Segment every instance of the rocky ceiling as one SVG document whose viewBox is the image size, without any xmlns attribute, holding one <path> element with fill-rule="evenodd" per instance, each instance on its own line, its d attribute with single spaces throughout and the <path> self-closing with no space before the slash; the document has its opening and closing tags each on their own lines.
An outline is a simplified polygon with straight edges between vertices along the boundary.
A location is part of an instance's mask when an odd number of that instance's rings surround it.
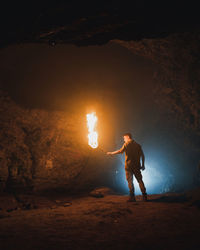
<svg viewBox="0 0 200 250">
<path fill-rule="evenodd" d="M 12 44 L 28 42 L 41 43 L 49 43 L 53 45 L 57 43 L 72 43 L 80 46 L 85 45 L 103 44 L 113 39 L 128 40 L 139 40 L 145 38 L 160 38 L 175 32 L 180 32 L 198 29 L 200 21 L 197 4 L 180 2 L 173 1 L 147 1 L 143 0 L 137 1 L 126 1 L 116 0 L 108 1 L 104 0 L 98 1 L 84 0 L 86 1 L 77 0 L 69 1 L 27 1 L 21 5 L 19 1 L 11 4 L 6 2 L 1 3 L 0 14 L 1 39 L 0 46 L 3 47 Z"/>
</svg>

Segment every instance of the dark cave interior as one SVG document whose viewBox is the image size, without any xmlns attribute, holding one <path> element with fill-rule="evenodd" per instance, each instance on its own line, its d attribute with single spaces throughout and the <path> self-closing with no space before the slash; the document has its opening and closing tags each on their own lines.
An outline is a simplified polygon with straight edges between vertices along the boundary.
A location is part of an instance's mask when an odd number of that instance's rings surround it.
<svg viewBox="0 0 200 250">
<path fill-rule="evenodd" d="M 19 166 L 11 167 L 9 172 L 9 163 L 3 157 L 2 161 L 5 165 L 4 170 L 8 171 L 13 179 L 24 187 L 28 181 L 24 181 L 27 177 L 32 185 L 39 180 L 40 176 L 36 178 L 37 174 L 49 162 L 53 163 L 52 169 L 46 169 L 46 180 L 51 189 L 51 182 L 48 178 L 53 178 L 52 182 L 56 181 L 56 185 L 63 188 L 71 186 L 67 176 L 71 174 L 70 163 L 82 181 L 82 186 L 78 189 L 84 189 L 84 172 L 79 175 L 82 163 L 86 160 L 89 148 L 85 139 L 87 134 L 84 124 L 76 125 L 76 119 L 83 120 L 87 111 L 94 110 L 100 115 L 98 128 L 100 133 L 100 144 L 107 150 L 122 147 L 122 134 L 126 131 L 131 131 L 135 139 L 142 144 L 146 157 L 146 169 L 144 177 L 149 193 L 159 193 L 184 190 L 194 187 L 198 184 L 198 180 L 195 176 L 198 169 L 198 146 L 192 141 L 193 136 L 184 134 L 186 128 L 180 129 L 178 121 L 171 118 L 168 110 L 163 111 L 155 100 L 156 95 L 155 89 L 159 87 L 160 82 L 156 75 L 162 70 L 159 65 L 147 58 L 134 54 L 114 41 L 105 45 L 100 46 L 78 47 L 70 45 L 58 45 L 54 48 L 47 45 L 38 45 L 32 44 L 28 45 L 12 46 L 2 50 L 1 76 L 2 80 L 1 89 L 10 95 L 17 105 L 27 114 L 20 119 L 18 115 L 15 119 L 14 124 L 21 132 L 22 139 L 15 149 L 9 149 L 5 153 L 7 159 L 13 155 L 19 162 Z M 128 192 L 123 169 L 123 157 L 117 157 L 111 165 L 110 170 L 104 169 L 101 176 L 98 172 L 90 185 L 106 185 L 124 192 Z M 68 142 L 68 136 L 65 132 L 68 114 L 74 114 L 76 118 L 71 120 L 68 130 L 77 128 L 73 141 Z M 56 122 L 54 127 L 52 116 L 60 114 L 66 120 L 63 125 L 63 131 L 59 131 Z M 31 112 L 36 112 L 41 125 L 31 127 L 33 123 L 26 124 L 26 119 L 33 119 Z M 74 148 L 68 147 L 74 140 L 85 148 L 85 156 L 74 143 Z M 27 171 L 27 155 L 22 153 L 20 147 L 25 147 L 30 153 L 29 168 Z M 72 162 L 77 153 L 84 158 L 74 167 Z M 96 167 L 93 163 L 96 156 L 95 151 L 94 158 L 87 167 L 89 174 L 91 168 L 95 171 Z M 64 149 L 58 153 L 54 147 L 55 142 Z M 104 166 L 107 156 L 101 153 L 99 156 Z M 37 152 L 37 147 L 41 142 L 42 137 L 46 148 L 39 147 Z M 42 115 L 46 112 L 45 119 L 52 119 L 50 127 Z M 35 140 L 35 150 L 33 153 L 31 140 Z M 12 117 L 13 110 L 7 118 L 7 124 Z M 27 141 L 26 137 L 32 129 L 33 133 Z M 189 143 L 193 146 L 188 154 Z M 54 138 L 59 138 L 57 133 L 62 133 L 60 140 Z M 32 157 L 37 161 L 34 167 Z M 5 186 L 7 178 L 4 173 L 4 180 Z M 6 117 L 5 113 L 2 117 L 5 123 Z M 66 158 L 73 160 L 67 164 Z M 45 130 L 50 130 L 44 137 Z M 2 147 L 6 148 L 3 141 L 2 139 Z M 109 179 L 105 177 L 109 171 Z M 7 109 L 2 110 L 8 114 Z M 74 155 L 70 156 L 72 150 Z M 9 139 L 13 140 L 12 135 Z"/>
<path fill-rule="evenodd" d="M 119 205 L 124 194 L 129 194 L 125 177 L 123 156 L 110 157 L 99 149 L 93 149 L 88 146 L 87 138 L 86 113 L 95 111 L 98 117 L 99 146 L 106 151 L 116 150 L 123 145 L 122 135 L 126 132 L 131 132 L 135 140 L 142 145 L 146 158 L 143 178 L 152 201 L 144 221 L 153 220 L 151 212 L 158 205 L 161 212 L 160 219 L 165 224 L 164 211 L 168 209 L 167 216 L 171 218 L 166 223 L 169 229 L 173 220 L 168 204 L 175 202 L 174 209 L 179 214 L 178 203 L 187 201 L 187 208 L 194 205 L 199 209 L 199 191 L 190 191 L 200 187 L 200 27 L 200 21 L 197 4 L 169 2 L 131 1 L 81 1 L 74 1 L 60 1 L 56 3 L 31 1 L 25 4 L 13 3 L 12 7 L 5 3 L 1 3 L 0 79 L 0 191 L 2 205 L 5 197 L 15 197 L 13 205 L 5 205 L 7 213 L 11 206 L 13 211 L 22 197 L 44 194 L 53 199 L 54 195 L 80 196 L 102 186 L 120 194 L 117 201 L 110 196 L 111 201 L 119 210 L 106 207 L 110 200 L 106 193 L 106 203 L 97 202 L 102 209 L 102 218 L 111 216 L 115 222 L 118 215 L 135 212 Z M 83 207 L 79 215 L 79 201 L 74 201 L 74 210 L 80 220 L 74 224 L 78 234 L 72 235 L 73 243 L 68 244 L 69 249 L 81 249 L 81 243 L 74 243 L 74 239 L 82 232 L 78 230 L 81 216 L 88 215 L 87 208 L 98 213 L 91 200 L 81 200 Z M 191 223 L 190 236 L 196 248 L 196 233 L 191 210 L 188 214 L 191 219 L 183 227 Z M 115 245 L 107 242 L 99 248 L 95 245 L 83 245 L 88 249 L 113 249 Z M 43 206 L 37 198 L 36 207 L 41 207 L 45 217 L 47 207 L 52 207 L 51 198 Z M 132 240 L 127 237 L 127 245 L 123 241 L 126 237 L 119 241 L 118 249 L 132 249 L 129 244 Z M 192 242 L 188 241 L 184 248 L 184 243 L 176 243 L 173 249 L 186 249 Z M 49 245 L 34 245 L 26 249 L 50 249 Z M 59 240 L 59 248 L 53 245 L 51 249 L 66 249 L 66 245 Z M 0 202 L 0 218 L 7 218 Z M 61 207 L 72 206 L 60 197 Z M 112 211 L 112 216 L 103 214 L 107 209 Z M 136 183 L 136 195 L 141 194 Z M 145 243 L 136 249 L 146 249 Z M 70 219 L 74 221 L 73 207 Z M 154 242 L 152 234 L 146 237 Z M 135 243 L 145 240 L 137 237 Z M 184 211 L 184 206 L 180 216 L 185 217 Z M 87 231 L 85 241 L 91 235 Z M 156 247 L 161 247 L 162 238 Z M 22 249 L 20 243 L 16 249 Z M 35 206 L 31 204 L 27 210 Z M 15 226 L 15 218 L 11 224 Z M 94 231 L 102 230 L 97 227 Z M 31 219 L 23 214 L 27 220 Z M 121 229 L 116 229 L 119 234 Z M 179 193 L 185 194 L 179 197 Z"/>
</svg>

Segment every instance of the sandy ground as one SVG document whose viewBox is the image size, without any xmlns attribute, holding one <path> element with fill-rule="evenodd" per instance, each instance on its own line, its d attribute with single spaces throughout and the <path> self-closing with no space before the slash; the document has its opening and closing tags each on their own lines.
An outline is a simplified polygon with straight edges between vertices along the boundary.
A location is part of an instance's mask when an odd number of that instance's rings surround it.
<svg viewBox="0 0 200 250">
<path fill-rule="evenodd" d="M 24 202 L 18 202 L 10 195 L 3 194 L 0 198 L 0 249 L 21 249 L 19 250 L 53 249 L 139 249 L 200 249 L 200 207 L 199 190 L 196 199 L 190 195 L 177 194 L 151 195 L 148 202 L 141 202 L 141 196 L 137 196 L 137 202 L 133 203 L 126 202 L 128 196 L 118 195 L 107 195 L 102 198 L 97 198 L 88 196 L 76 197 L 70 197 L 54 195 L 49 196 L 27 195 L 20 198 Z"/>
</svg>

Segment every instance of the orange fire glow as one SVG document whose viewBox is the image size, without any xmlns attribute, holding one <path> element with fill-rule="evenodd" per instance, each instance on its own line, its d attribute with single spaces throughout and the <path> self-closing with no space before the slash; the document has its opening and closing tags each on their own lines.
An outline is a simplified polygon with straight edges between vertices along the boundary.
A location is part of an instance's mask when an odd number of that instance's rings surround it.
<svg viewBox="0 0 200 250">
<path fill-rule="evenodd" d="M 88 134 L 88 144 L 93 148 L 97 148 L 98 146 L 98 135 L 97 131 L 95 131 L 96 126 L 98 118 L 97 117 L 95 112 L 91 113 L 86 115 L 87 119 Z"/>
</svg>

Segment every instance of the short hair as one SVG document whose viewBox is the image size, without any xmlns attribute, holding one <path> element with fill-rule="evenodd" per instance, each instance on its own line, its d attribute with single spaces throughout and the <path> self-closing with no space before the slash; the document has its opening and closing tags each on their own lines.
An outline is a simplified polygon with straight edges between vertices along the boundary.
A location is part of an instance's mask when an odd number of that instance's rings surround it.
<svg viewBox="0 0 200 250">
<path fill-rule="evenodd" d="M 132 139 L 132 134 L 130 133 L 126 133 L 122 135 L 125 136 L 129 136 L 130 139 Z"/>
</svg>

